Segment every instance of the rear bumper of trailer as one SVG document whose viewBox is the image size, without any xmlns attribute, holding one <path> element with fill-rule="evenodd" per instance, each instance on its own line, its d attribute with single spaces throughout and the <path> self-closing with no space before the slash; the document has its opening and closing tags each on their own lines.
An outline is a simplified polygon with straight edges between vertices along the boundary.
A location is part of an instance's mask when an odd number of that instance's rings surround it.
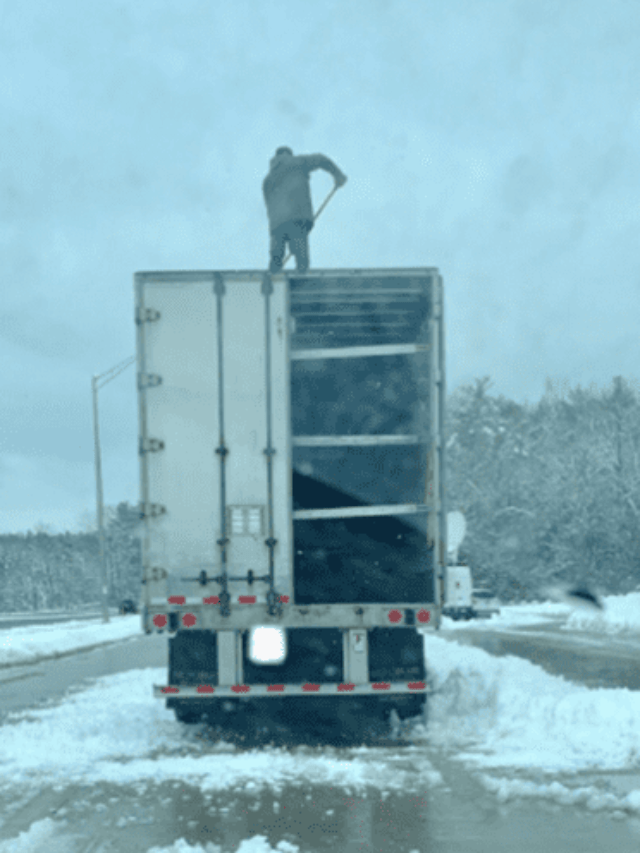
<svg viewBox="0 0 640 853">
<path fill-rule="evenodd" d="M 222 615 L 218 596 L 204 597 L 171 596 L 163 599 L 153 598 L 143 614 L 144 630 L 170 634 L 178 631 L 200 629 L 213 631 L 236 630 L 247 630 L 259 625 L 287 628 L 363 628 L 386 627 L 391 628 L 422 627 L 439 628 L 440 608 L 435 603 L 363 604 L 331 604 L 293 605 L 281 600 L 281 613 L 271 615 L 266 604 L 260 601 L 257 596 L 236 596 L 231 599 L 232 609 L 228 616 Z"/>
<path fill-rule="evenodd" d="M 180 686 L 165 685 L 167 686 L 153 685 L 153 697 L 166 699 L 176 697 L 187 699 L 223 699 L 244 697 L 253 699 L 289 696 L 331 696 L 350 695 L 373 696 L 377 697 L 404 694 L 426 694 L 430 692 L 426 681 L 416 682 L 385 682 L 354 684 L 350 683 L 312 684 L 273 684 L 269 685 L 257 684 L 240 684 L 224 686 L 214 685 Z"/>
</svg>

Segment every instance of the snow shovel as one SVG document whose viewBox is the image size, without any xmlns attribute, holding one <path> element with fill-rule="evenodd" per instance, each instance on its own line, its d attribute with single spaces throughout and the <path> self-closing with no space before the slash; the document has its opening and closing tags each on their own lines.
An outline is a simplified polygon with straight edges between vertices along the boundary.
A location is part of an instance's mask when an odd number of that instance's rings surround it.
<svg viewBox="0 0 640 853">
<path fill-rule="evenodd" d="M 317 211 L 314 215 L 313 219 L 313 223 L 315 223 L 317 219 L 328 203 L 337 190 L 339 185 L 335 185 Z M 292 256 L 292 252 L 289 252 L 284 259 L 282 268 L 284 269 L 288 261 Z"/>
</svg>

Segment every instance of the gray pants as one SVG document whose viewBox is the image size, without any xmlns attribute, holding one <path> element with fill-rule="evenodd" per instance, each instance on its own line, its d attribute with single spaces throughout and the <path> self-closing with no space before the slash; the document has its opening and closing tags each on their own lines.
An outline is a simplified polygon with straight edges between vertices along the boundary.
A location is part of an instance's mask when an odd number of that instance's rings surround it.
<svg viewBox="0 0 640 853">
<path fill-rule="evenodd" d="M 296 271 L 303 273 L 309 269 L 308 235 L 313 225 L 310 220 L 294 220 L 282 224 L 271 232 L 270 251 L 270 272 L 277 272 L 282 269 L 285 252 L 285 248 L 287 243 L 296 260 Z"/>
</svg>

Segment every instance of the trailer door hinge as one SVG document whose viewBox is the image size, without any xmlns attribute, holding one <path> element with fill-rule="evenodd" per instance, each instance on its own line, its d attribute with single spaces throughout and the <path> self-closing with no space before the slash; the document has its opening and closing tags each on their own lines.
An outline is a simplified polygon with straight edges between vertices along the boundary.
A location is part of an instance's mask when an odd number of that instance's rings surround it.
<svg viewBox="0 0 640 853">
<path fill-rule="evenodd" d="M 155 374 L 140 373 L 138 376 L 138 389 L 143 390 L 150 387 L 155 387 L 161 384 L 162 379 L 159 375 Z"/>
<path fill-rule="evenodd" d="M 159 320 L 161 316 L 160 312 L 158 310 L 150 308 L 137 308 L 136 312 L 135 321 L 137 325 L 147 322 L 153 322 Z"/>
<path fill-rule="evenodd" d="M 163 450 L 165 446 L 164 441 L 154 438 L 140 438 L 139 445 L 139 454 L 142 455 L 149 452 L 155 452 Z"/>
<path fill-rule="evenodd" d="M 148 503 L 150 504 L 142 504 L 140 512 L 140 519 L 157 517 L 161 515 L 166 513 L 166 507 L 162 505 L 158 504 Z"/>
<path fill-rule="evenodd" d="M 167 571 L 163 567 L 153 566 L 146 569 L 146 580 L 153 582 L 159 582 L 166 579 L 168 575 Z"/>
</svg>

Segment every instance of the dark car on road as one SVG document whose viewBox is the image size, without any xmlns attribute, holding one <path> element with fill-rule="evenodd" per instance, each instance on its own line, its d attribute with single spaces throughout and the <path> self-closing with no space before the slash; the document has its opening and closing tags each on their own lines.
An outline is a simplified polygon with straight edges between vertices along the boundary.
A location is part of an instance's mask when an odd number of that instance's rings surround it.
<svg viewBox="0 0 640 853">
<path fill-rule="evenodd" d="M 136 603 L 131 599 L 126 599 L 121 602 L 119 609 L 119 613 L 122 615 L 129 614 L 138 614 L 138 609 Z"/>
</svg>

